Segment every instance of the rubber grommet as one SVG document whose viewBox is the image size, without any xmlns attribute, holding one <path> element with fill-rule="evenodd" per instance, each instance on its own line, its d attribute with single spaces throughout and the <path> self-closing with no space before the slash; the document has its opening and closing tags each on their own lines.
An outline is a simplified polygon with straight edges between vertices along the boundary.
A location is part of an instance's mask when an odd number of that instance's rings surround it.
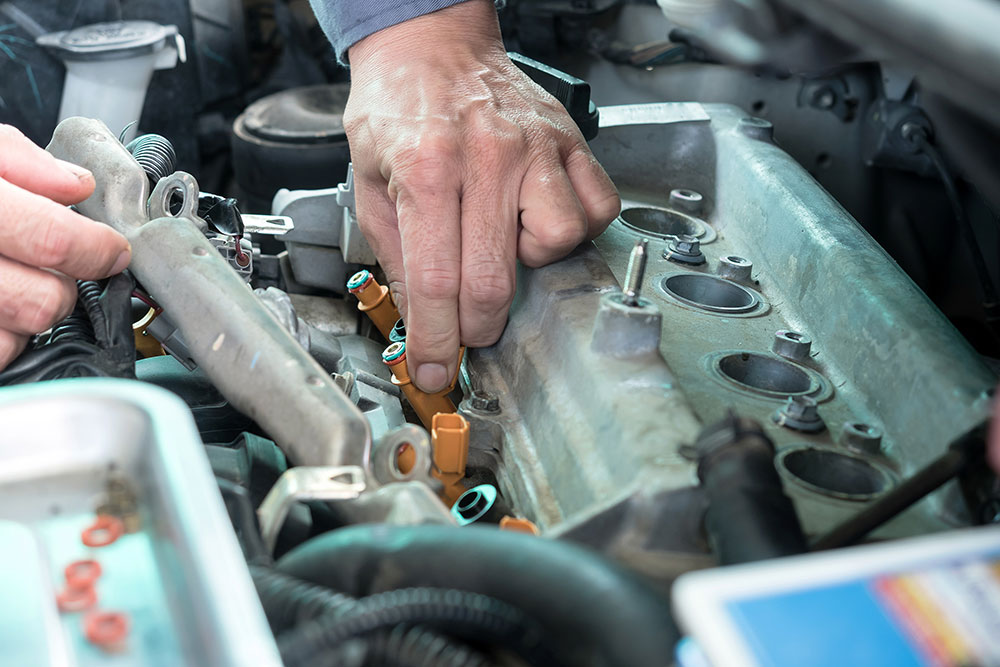
<svg viewBox="0 0 1000 667">
<path fill-rule="evenodd" d="M 126 614 L 118 612 L 101 612 L 95 611 L 88 614 L 84 620 L 84 633 L 87 640 L 96 645 L 103 647 L 113 647 L 120 644 L 128 634 L 129 626 L 129 619 Z"/>
<path fill-rule="evenodd" d="M 97 601 L 96 589 L 92 586 L 77 587 L 79 588 L 68 587 L 59 593 L 56 598 L 58 608 L 61 612 L 68 613 L 83 611 L 89 609 L 95 605 Z"/>
<path fill-rule="evenodd" d="M 81 588 L 93 586 L 102 573 L 102 569 L 99 563 L 95 559 L 75 561 L 69 564 L 64 571 L 67 584 L 70 588 Z"/>
<path fill-rule="evenodd" d="M 82 531 L 81 535 L 81 539 L 84 545 L 90 547 L 100 547 L 109 545 L 115 541 L 124 534 L 124 526 L 121 520 L 116 517 L 108 515 L 99 515 L 92 525 Z"/>
</svg>

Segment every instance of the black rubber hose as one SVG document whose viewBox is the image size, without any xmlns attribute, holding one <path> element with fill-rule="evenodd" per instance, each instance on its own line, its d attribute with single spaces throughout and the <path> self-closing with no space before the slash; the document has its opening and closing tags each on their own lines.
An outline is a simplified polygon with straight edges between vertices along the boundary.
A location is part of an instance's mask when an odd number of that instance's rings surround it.
<svg viewBox="0 0 1000 667">
<path fill-rule="evenodd" d="M 359 525 L 332 531 L 306 542 L 278 561 L 279 570 L 357 597 L 408 587 L 451 588 L 479 593 L 529 611 L 545 632 L 547 645 L 557 650 L 563 663 L 579 666 L 661 666 L 669 661 L 677 639 L 667 602 L 648 585 L 600 556 L 568 543 L 484 527 Z"/>
<path fill-rule="evenodd" d="M 971 263 L 979 282 L 986 322 L 991 328 L 995 336 L 1000 337 L 1000 298 L 998 294 L 973 228 L 969 220 L 958 191 L 955 179 L 948 164 L 940 150 L 931 142 L 925 130 L 918 125 L 908 133 L 904 125 L 904 138 L 909 140 L 930 159 L 939 175 L 959 229 L 960 234 L 965 242 Z"/>
<path fill-rule="evenodd" d="M 353 641 L 343 642 L 319 653 L 307 654 L 303 664 L 318 665 L 344 665 L 353 663 L 383 667 L 389 665 L 412 666 L 473 667 L 490 664 L 481 655 L 451 639 L 423 628 L 397 626 L 389 632 L 375 632 Z M 289 630 L 309 621 L 341 612 L 340 618 L 352 612 L 357 602 L 353 598 L 318 585 L 309 583 L 262 565 L 251 565 L 250 570 L 255 587 L 272 630 L 276 636 L 285 634 Z M 285 635 L 285 642 L 295 643 L 297 634 Z M 358 661 L 359 654 L 364 658 Z"/>
<path fill-rule="evenodd" d="M 758 423 L 732 415 L 702 432 L 695 446 L 698 458 L 698 474 L 708 502 L 705 518 L 705 529 L 712 547 L 721 565 L 749 562 L 806 552 L 808 547 L 792 502 L 784 493 L 781 480 L 774 466 L 774 447 Z"/>
<path fill-rule="evenodd" d="M 170 141 L 161 135 L 155 134 L 146 134 L 135 138 L 126 147 L 146 173 L 151 185 L 155 186 L 159 180 L 173 173 L 175 168 L 176 158 L 175 150 Z"/>
<path fill-rule="evenodd" d="M 254 584 L 273 633 L 278 636 L 299 625 L 339 609 L 342 610 L 355 604 L 354 598 L 318 585 L 309 583 L 267 567 L 252 564 L 250 571 Z"/>
<path fill-rule="evenodd" d="M 418 627 L 407 628 L 400 626 L 389 632 L 380 632 L 352 640 L 316 658 L 312 664 L 363 667 L 493 667 L 494 663 L 478 652 L 449 640 L 441 636 Z"/>
<path fill-rule="evenodd" d="M 412 588 L 378 593 L 339 607 L 279 638 L 279 648 L 286 667 L 304 667 L 313 664 L 315 657 L 334 649 L 350 639 L 401 626 L 423 626 L 479 644 L 502 647 L 520 654 L 530 665 L 556 665 L 559 661 L 544 648 L 541 628 L 523 612 L 508 604 L 479 594 L 455 590 Z"/>
<path fill-rule="evenodd" d="M 98 350 L 94 345 L 76 340 L 65 340 L 49 345 L 45 345 L 38 349 L 25 352 L 13 362 L 0 372 L 0 385 L 14 384 L 26 381 L 35 375 L 46 372 L 51 364 L 71 356 L 83 359 L 89 359 Z"/>
</svg>

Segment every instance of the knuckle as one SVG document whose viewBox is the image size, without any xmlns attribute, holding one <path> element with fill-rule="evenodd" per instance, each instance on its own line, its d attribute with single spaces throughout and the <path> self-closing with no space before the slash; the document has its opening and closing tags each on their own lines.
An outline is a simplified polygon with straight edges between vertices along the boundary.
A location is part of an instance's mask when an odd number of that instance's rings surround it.
<svg viewBox="0 0 1000 667">
<path fill-rule="evenodd" d="M 494 267 L 485 267 L 478 271 L 475 277 L 463 283 L 462 289 L 468 302 L 477 305 L 482 305 L 499 308 L 506 304 L 512 299 L 515 289 L 515 278 L 508 267 L 498 265 Z"/>
<path fill-rule="evenodd" d="M 522 135 L 509 132 L 503 132 L 485 131 L 472 138 L 473 153 L 477 161 L 485 162 L 487 166 L 494 166 L 506 159 L 521 153 L 526 146 L 526 140 Z"/>
<path fill-rule="evenodd" d="M 4 124 L 0 124 L 0 142 L 21 142 L 26 140 L 25 135 L 18 129 L 12 125 Z"/>
<path fill-rule="evenodd" d="M 346 108 L 342 118 L 343 125 L 345 132 L 348 136 L 353 136 L 359 133 L 365 124 L 363 118 L 353 112 L 353 107 L 349 100 L 347 108 Z"/>
<path fill-rule="evenodd" d="M 614 218 L 618 216 L 621 211 L 621 202 L 620 197 L 617 192 L 612 192 L 598 203 L 596 207 L 596 213 L 598 218 L 597 222 L 604 224 L 609 224 Z"/>
<path fill-rule="evenodd" d="M 70 258 L 72 250 L 71 240 L 62 225 L 51 219 L 37 227 L 33 247 L 34 258 L 38 266 L 49 268 L 61 265 Z"/>
<path fill-rule="evenodd" d="M 430 362 L 446 362 L 453 361 L 451 350 L 457 350 L 457 332 L 450 329 L 432 328 L 425 328 L 415 332 L 413 350 L 414 355 L 421 363 Z M 409 344 L 410 334 L 408 334 L 408 350 L 411 349 Z"/>
<path fill-rule="evenodd" d="M 421 138 L 411 147 L 401 152 L 393 173 L 401 183 L 413 185 L 434 185 L 454 173 L 461 152 L 456 142 L 449 137 L 443 137 L 439 135 L 430 135 Z"/>
<path fill-rule="evenodd" d="M 24 299 L 15 319 L 24 330 L 34 333 L 44 331 L 58 322 L 67 312 L 74 300 L 74 295 L 67 285 L 53 276 L 51 280 L 46 279 L 44 285 L 39 285 L 35 299 Z"/>
<path fill-rule="evenodd" d="M 474 334 L 467 335 L 463 335 L 462 344 L 472 348 L 488 347 L 496 343 L 503 332 L 502 324 L 498 326 L 493 326 L 488 329 L 483 330 Z"/>
<path fill-rule="evenodd" d="M 426 268 L 408 278 L 408 288 L 411 293 L 421 298 L 439 300 L 453 299 L 457 298 L 460 290 L 460 276 L 458 271 L 442 268 Z"/>
<path fill-rule="evenodd" d="M 543 248 L 554 251 L 568 251 L 580 244 L 585 238 L 586 234 L 585 227 L 580 220 L 573 219 L 558 222 L 554 222 L 539 229 L 534 232 L 539 243 Z"/>
</svg>

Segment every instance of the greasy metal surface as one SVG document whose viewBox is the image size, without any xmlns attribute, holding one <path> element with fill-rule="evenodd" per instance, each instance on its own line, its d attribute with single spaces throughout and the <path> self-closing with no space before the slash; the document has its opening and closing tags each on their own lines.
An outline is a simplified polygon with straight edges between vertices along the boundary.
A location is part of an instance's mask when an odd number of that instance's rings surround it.
<svg viewBox="0 0 1000 667">
<path fill-rule="evenodd" d="M 130 269 L 177 323 L 192 356 L 231 403 L 262 426 L 295 463 L 306 465 L 368 465 L 371 443 L 369 425 L 357 407 L 258 300 L 193 223 L 183 218 L 163 217 L 149 222 L 145 210 L 146 185 L 139 183 L 146 175 L 101 122 L 74 117 L 58 125 L 48 150 L 56 156 L 92 170 L 98 183 L 96 193 L 78 206 L 83 214 L 107 222 L 126 235 L 134 249 Z"/>
<path fill-rule="evenodd" d="M 677 103 L 602 108 L 602 131 L 591 147 L 623 195 L 623 207 L 671 210 L 670 191 L 682 189 L 703 195 L 699 222 L 712 231 L 700 239 L 707 264 L 681 267 L 660 257 L 671 239 L 615 222 L 595 243 L 554 266 L 518 273 L 518 292 L 506 331 L 497 346 L 469 354 L 467 385 L 500 396 L 501 412 L 491 416 L 462 405 L 473 426 L 473 460 L 496 470 L 502 491 L 513 506 L 544 529 L 641 561 L 643 552 L 698 550 L 699 499 L 686 491 L 695 481 L 692 466 L 678 454 L 680 445 L 692 442 L 700 424 L 718 420 L 730 409 L 761 422 L 780 451 L 807 448 L 840 453 L 885 473 L 885 484 L 871 494 L 845 493 L 842 484 L 823 489 L 809 467 L 806 481 L 781 468 L 807 534 L 818 534 L 857 512 L 901 478 L 937 456 L 949 442 L 990 416 L 988 394 L 997 380 L 961 336 L 875 242 L 799 165 L 770 141 L 771 127 L 732 106 Z M 649 261 L 641 289 L 644 306 L 662 315 L 658 350 L 648 354 L 648 328 L 636 327 L 609 352 L 599 341 L 608 304 L 601 296 L 619 292 L 635 242 L 649 237 Z M 946 488 L 881 529 L 880 536 L 922 533 L 966 521 L 955 488 Z M 695 290 L 685 300 L 664 290 L 664 279 L 680 274 L 719 280 L 730 294 L 749 294 L 750 308 L 698 304 L 697 299 L 720 292 Z M 818 433 L 800 433 L 771 421 L 791 393 L 813 398 L 826 428 Z M 812 341 L 808 356 L 797 362 L 771 352 L 777 331 L 793 331 Z M 881 444 L 863 451 L 839 441 L 846 422 L 866 424 L 882 435 Z M 726 259 L 752 269 L 750 280 Z M 744 283 L 721 281 L 720 270 Z M 649 561 L 646 570 L 671 569 Z"/>
<path fill-rule="evenodd" d="M 835 441 L 844 422 L 864 422 L 883 431 L 883 456 L 872 459 L 902 477 L 937 456 L 949 442 L 990 416 L 988 392 L 997 380 L 962 337 L 875 242 L 794 160 L 772 143 L 756 139 L 758 129 L 737 107 L 705 104 L 705 120 L 693 120 L 688 105 L 662 104 L 607 108 L 603 116 L 605 126 L 593 149 L 630 204 L 669 206 L 666 195 L 672 187 L 699 191 L 707 202 L 704 221 L 718 232 L 717 240 L 703 245 L 709 264 L 686 269 L 691 273 L 716 274 L 720 257 L 735 255 L 753 262 L 752 286 L 770 305 L 748 317 L 721 317 L 681 307 L 667 298 L 659 301 L 664 322 L 662 353 L 703 422 L 715 421 L 730 407 L 764 422 L 779 448 L 802 442 L 842 449 Z M 785 400 L 721 387 L 703 361 L 720 351 L 735 350 L 768 355 L 778 330 L 793 330 L 812 340 L 810 356 L 800 367 L 812 376 L 822 377 L 831 391 L 815 395 L 828 430 L 809 436 L 776 426 L 768 418 Z M 808 532 L 814 533 L 859 510 L 859 504 L 792 489 Z M 907 533 L 924 531 L 959 520 L 943 493 L 886 530 Z M 596 243 L 621 279 L 636 234 L 616 222 Z M 662 277 L 674 271 L 666 261 L 649 266 L 644 295 L 651 300 Z M 649 257 L 659 257 L 654 244 Z"/>
<path fill-rule="evenodd" d="M 201 666 L 205 667 L 280 666 L 281 662 L 188 407 L 168 391 L 135 381 L 88 379 L 48 382 L 0 390 L 0 537 L 4 554 L 0 576 L 0 635 L 3 647 L 3 664 L 70 667 L 114 664 L 132 667 Z M 126 644 L 111 657 L 85 640 L 80 614 L 60 614 L 56 608 L 55 593 L 65 587 L 64 567 L 84 557 L 98 559 L 103 571 L 97 584 L 100 608 L 128 613 L 131 628 Z M 127 482 L 135 495 L 139 530 L 98 549 L 83 546 L 80 530 L 92 524 L 107 491 L 110 469 Z"/>
<path fill-rule="evenodd" d="M 148 222 L 147 201 L 150 195 L 149 183 L 145 172 L 126 149 L 101 121 L 81 118 L 69 118 L 59 124 L 46 150 L 58 157 L 88 168 L 95 174 L 96 187 L 92 195 L 77 206 L 81 212 L 107 224 L 124 235 Z"/>
<path fill-rule="evenodd" d="M 370 447 L 369 428 L 361 413 L 316 361 L 295 341 L 192 225 L 179 225 L 175 218 L 163 218 L 150 222 L 129 236 L 133 249 L 132 267 L 136 275 L 177 323 L 194 358 L 233 405 L 260 424 L 298 465 L 367 465 Z"/>
<path fill-rule="evenodd" d="M 679 456 L 678 446 L 694 440 L 700 424 L 654 343 L 650 345 L 649 324 L 659 325 L 657 314 L 644 298 L 635 310 L 605 298 L 621 296 L 613 274 L 595 248 L 582 248 L 563 261 L 542 269 L 518 271 L 519 289 L 506 330 L 497 346 L 469 353 L 468 368 L 472 384 L 499 397 L 500 413 L 490 416 L 462 407 L 474 430 L 471 447 L 481 449 L 499 445 L 498 479 L 509 503 L 545 530 L 586 520 L 635 493 L 690 486 L 695 480 L 693 465 Z M 482 439 L 483 421 L 501 425 L 502 443 Z"/>
</svg>

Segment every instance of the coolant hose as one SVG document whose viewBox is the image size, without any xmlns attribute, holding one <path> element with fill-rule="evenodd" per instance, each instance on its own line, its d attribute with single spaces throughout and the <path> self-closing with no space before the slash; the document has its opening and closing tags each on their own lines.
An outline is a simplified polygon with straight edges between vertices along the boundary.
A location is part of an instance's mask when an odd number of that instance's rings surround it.
<svg viewBox="0 0 1000 667">
<path fill-rule="evenodd" d="M 279 571 L 358 597 L 404 588 L 428 587 L 471 591 L 499 600 L 530 614 L 546 634 L 546 645 L 559 650 L 560 663 L 583 666 L 662 666 L 670 661 L 676 638 L 667 603 L 646 584 L 595 554 L 568 543 L 484 527 L 359 525 L 325 533 L 296 548 L 278 562 Z"/>
<path fill-rule="evenodd" d="M 792 502 L 784 493 L 781 480 L 774 466 L 775 448 L 758 423 L 732 415 L 726 419 L 703 430 L 695 446 L 698 458 L 698 474 L 708 502 L 705 518 L 705 529 L 714 552 L 722 565 L 750 562 L 806 552 L 808 547 Z"/>
</svg>

